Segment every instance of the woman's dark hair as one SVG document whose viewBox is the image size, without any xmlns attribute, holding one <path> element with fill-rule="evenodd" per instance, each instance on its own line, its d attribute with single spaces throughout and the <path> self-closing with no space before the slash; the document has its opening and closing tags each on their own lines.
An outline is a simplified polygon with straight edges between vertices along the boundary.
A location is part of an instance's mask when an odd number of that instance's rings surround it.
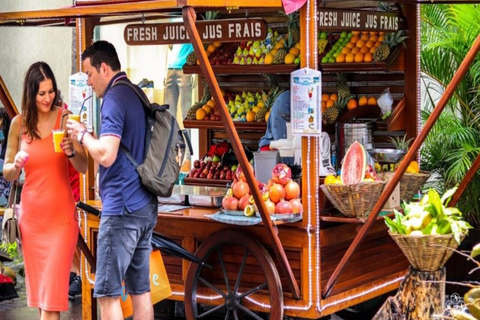
<svg viewBox="0 0 480 320">
<path fill-rule="evenodd" d="M 40 81 L 41 82 L 49 78 L 52 82 L 53 88 L 55 96 L 52 102 L 51 109 L 52 110 L 56 107 L 57 101 L 57 84 L 53 72 L 47 63 L 43 62 L 37 62 L 32 64 L 28 70 L 25 77 L 22 98 L 22 111 L 24 127 L 24 132 L 32 139 L 40 139 L 41 137 L 37 128 L 38 116 L 38 110 L 36 101 L 36 97 L 38 93 Z"/>
<path fill-rule="evenodd" d="M 3 108 L 0 108 L 0 119 L 2 120 L 1 131 L 3 132 L 4 138 L 2 142 L 1 140 L 1 146 L 0 159 L 4 159 L 7 147 L 7 142 L 8 134 L 10 127 L 11 120 L 5 108 L 1 107 Z"/>
<path fill-rule="evenodd" d="M 85 59 L 90 58 L 90 64 L 98 71 L 100 71 L 100 67 L 102 63 L 106 64 L 114 71 L 118 71 L 122 68 L 115 48 L 111 43 L 102 40 L 94 43 L 86 49 L 82 54 L 82 63 Z"/>
</svg>

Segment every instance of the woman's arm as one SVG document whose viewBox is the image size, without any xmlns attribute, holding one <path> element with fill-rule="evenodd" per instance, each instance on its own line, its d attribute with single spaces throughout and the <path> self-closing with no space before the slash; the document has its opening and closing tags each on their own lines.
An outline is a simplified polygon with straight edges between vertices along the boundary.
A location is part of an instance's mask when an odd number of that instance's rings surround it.
<svg viewBox="0 0 480 320">
<path fill-rule="evenodd" d="M 17 114 L 12 121 L 8 135 L 7 148 L 5 156 L 3 170 L 4 178 L 8 181 L 13 181 L 17 179 L 25 163 L 28 158 L 28 154 L 24 152 L 19 152 L 19 137 L 21 128 L 22 116 Z"/>
</svg>

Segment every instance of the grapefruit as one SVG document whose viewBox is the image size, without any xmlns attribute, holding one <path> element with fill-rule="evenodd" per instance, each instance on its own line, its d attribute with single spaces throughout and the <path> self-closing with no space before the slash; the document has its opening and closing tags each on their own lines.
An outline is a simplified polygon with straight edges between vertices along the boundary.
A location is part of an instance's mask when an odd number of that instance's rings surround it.
<svg viewBox="0 0 480 320">
<path fill-rule="evenodd" d="M 365 175 L 366 161 L 366 154 L 363 146 L 356 140 L 349 148 L 346 153 L 343 160 L 341 171 L 341 178 L 342 184 L 354 184 L 362 182 Z"/>
</svg>

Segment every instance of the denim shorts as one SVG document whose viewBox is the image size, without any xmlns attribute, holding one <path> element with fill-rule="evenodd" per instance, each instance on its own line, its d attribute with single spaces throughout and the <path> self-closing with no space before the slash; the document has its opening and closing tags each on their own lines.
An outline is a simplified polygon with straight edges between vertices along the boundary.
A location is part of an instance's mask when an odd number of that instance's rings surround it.
<svg viewBox="0 0 480 320">
<path fill-rule="evenodd" d="M 150 291 L 149 268 L 149 261 L 152 248 L 151 243 L 152 231 L 156 224 L 157 220 L 158 208 L 155 196 L 151 202 L 141 209 L 137 211 L 129 213 L 125 212 L 123 215 L 107 216 L 102 216 L 99 228 L 97 250 L 97 266 L 95 280 L 94 297 L 120 297 L 123 293 L 122 282 L 125 281 L 125 294 L 137 295 Z"/>
</svg>

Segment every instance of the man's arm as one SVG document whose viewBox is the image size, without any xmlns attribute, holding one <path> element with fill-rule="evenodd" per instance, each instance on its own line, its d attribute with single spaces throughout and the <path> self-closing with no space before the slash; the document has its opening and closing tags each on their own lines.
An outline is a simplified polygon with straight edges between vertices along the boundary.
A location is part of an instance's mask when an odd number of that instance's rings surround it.
<svg viewBox="0 0 480 320">
<path fill-rule="evenodd" d="M 109 135 L 101 136 L 98 140 L 94 137 L 88 132 L 83 134 L 81 142 L 88 151 L 92 158 L 97 162 L 104 167 L 109 167 L 115 162 L 119 147 L 120 143 L 120 138 L 117 136 Z"/>
</svg>

